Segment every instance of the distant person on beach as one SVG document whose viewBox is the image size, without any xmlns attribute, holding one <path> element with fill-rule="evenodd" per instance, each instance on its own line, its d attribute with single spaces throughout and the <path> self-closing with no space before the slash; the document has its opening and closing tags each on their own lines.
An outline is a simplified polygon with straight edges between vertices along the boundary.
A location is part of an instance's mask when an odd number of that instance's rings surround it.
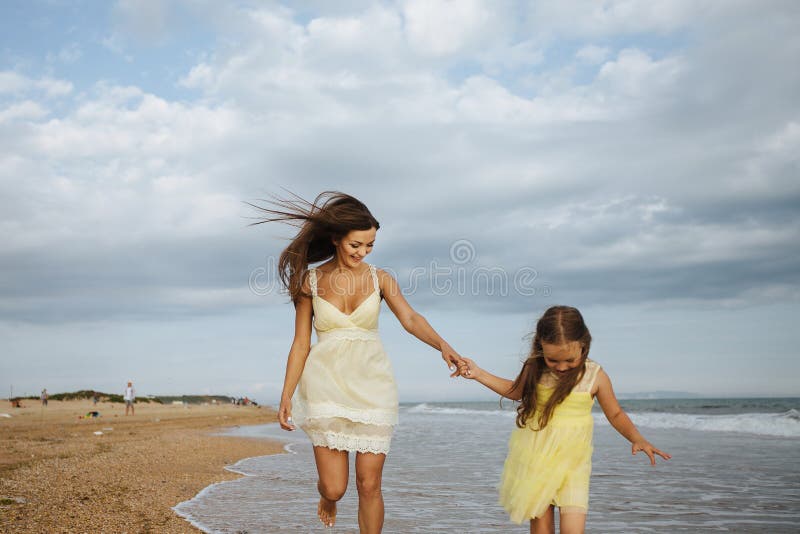
<svg viewBox="0 0 800 534">
<path fill-rule="evenodd" d="M 42 405 L 43 406 L 47 406 L 48 404 L 48 394 L 46 388 L 42 390 L 40 397 Z"/>
<path fill-rule="evenodd" d="M 336 504 L 344 495 L 348 482 L 349 451 L 355 451 L 356 484 L 359 498 L 358 519 L 361 534 L 381 533 L 384 519 L 384 507 L 381 489 L 382 473 L 398 413 L 397 391 L 391 365 L 378 336 L 378 318 L 382 298 L 407 331 L 439 352 L 456 377 L 460 358 L 448 343 L 405 300 L 395 279 L 386 272 L 364 262 L 364 258 L 372 251 L 379 224 L 364 204 L 352 196 L 336 192 L 324 192 L 312 204 L 299 198 L 271 201 L 271 208 L 257 207 L 266 215 L 261 222 L 281 221 L 299 225 L 299 231 L 279 258 L 278 267 L 281 280 L 290 293 L 295 309 L 295 333 L 288 359 L 278 415 L 280 426 L 286 430 L 295 430 L 295 421 L 311 438 L 319 478 L 317 486 L 320 496 L 317 513 L 324 526 L 333 526 L 336 518 Z M 311 347 L 312 320 L 319 341 Z M 309 264 L 325 262 L 313 268 Z"/>
<path fill-rule="evenodd" d="M 579 310 L 566 306 L 555 306 L 548 309 L 538 321 L 530 354 L 517 378 L 513 381 L 495 376 L 480 368 L 470 358 L 464 358 L 459 367 L 460 376 L 476 380 L 498 394 L 520 403 L 517 409 L 516 428 L 512 434 L 500 485 L 500 501 L 514 522 L 530 521 L 530 533 L 554 533 L 554 506 L 559 507 L 560 533 L 584 532 L 588 505 L 593 425 L 592 406 L 596 397 L 611 426 L 632 443 L 632 453 L 644 452 L 655 466 L 655 454 L 669 460 L 670 455 L 657 449 L 642 436 L 617 401 L 609 378 L 599 364 L 588 358 L 591 336 Z"/>
<path fill-rule="evenodd" d="M 135 415 L 135 390 L 132 385 L 132 382 L 129 381 L 125 389 L 124 393 L 123 398 L 125 402 L 125 413 L 126 417 L 130 412 L 131 415 Z"/>
</svg>

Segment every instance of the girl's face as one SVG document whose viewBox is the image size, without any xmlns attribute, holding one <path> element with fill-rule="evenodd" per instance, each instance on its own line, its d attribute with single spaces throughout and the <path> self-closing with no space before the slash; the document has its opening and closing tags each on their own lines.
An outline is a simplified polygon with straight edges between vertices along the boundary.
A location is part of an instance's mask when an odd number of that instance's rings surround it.
<svg viewBox="0 0 800 534">
<path fill-rule="evenodd" d="M 339 241 L 334 241 L 338 259 L 346 266 L 352 268 L 358 267 L 366 256 L 371 252 L 374 245 L 377 229 L 372 228 L 368 230 L 355 230 L 351 231 Z"/>
<path fill-rule="evenodd" d="M 578 342 L 573 341 L 565 344 L 556 344 L 542 343 L 543 356 L 545 363 L 549 369 L 557 374 L 563 374 L 572 369 L 576 368 L 581 364 L 582 356 L 582 345 Z"/>
</svg>

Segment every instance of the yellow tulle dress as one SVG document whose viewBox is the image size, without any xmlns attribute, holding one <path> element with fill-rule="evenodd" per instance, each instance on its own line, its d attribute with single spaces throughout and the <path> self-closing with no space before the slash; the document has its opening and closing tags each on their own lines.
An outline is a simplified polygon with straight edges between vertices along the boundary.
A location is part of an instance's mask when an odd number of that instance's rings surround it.
<svg viewBox="0 0 800 534">
<path fill-rule="evenodd" d="M 292 401 L 293 415 L 296 424 L 305 431 L 314 445 L 339 450 L 384 454 L 388 453 L 394 428 L 398 421 L 398 396 L 391 363 L 384 349 L 377 330 L 381 301 L 379 285 L 375 266 L 368 265 L 375 290 L 348 315 L 317 294 L 317 269 L 309 269 L 309 280 L 317 341 L 311 348 Z"/>
<path fill-rule="evenodd" d="M 563 402 L 556 407 L 547 425 L 542 430 L 536 430 L 538 423 L 538 413 L 528 418 L 526 428 L 516 428 L 510 438 L 508 455 L 505 463 L 500 486 L 500 503 L 510 515 L 511 520 L 518 523 L 545 515 L 550 505 L 559 506 L 561 513 L 586 513 L 588 509 L 589 483 L 591 468 L 593 421 L 591 412 L 594 401 L 591 391 L 601 365 L 587 358 L 585 374 Z M 537 406 L 543 406 L 551 395 L 558 378 L 549 372 L 545 372 L 537 385 Z"/>
</svg>

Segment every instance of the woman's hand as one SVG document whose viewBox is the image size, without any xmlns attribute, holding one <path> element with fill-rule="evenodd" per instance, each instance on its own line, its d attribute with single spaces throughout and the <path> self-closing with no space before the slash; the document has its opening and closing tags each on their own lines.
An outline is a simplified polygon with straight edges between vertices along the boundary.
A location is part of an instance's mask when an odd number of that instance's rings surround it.
<svg viewBox="0 0 800 534">
<path fill-rule="evenodd" d="M 440 346 L 443 359 L 448 366 L 449 370 L 452 371 L 451 377 L 455 377 L 459 375 L 459 367 L 462 361 L 461 356 L 446 342 L 442 341 Z"/>
<path fill-rule="evenodd" d="M 292 420 L 291 411 L 291 400 L 287 398 L 282 398 L 278 412 L 278 421 L 281 428 L 288 431 L 292 431 L 296 429 Z"/>
<path fill-rule="evenodd" d="M 652 444 L 645 440 L 640 440 L 632 442 L 632 454 L 634 455 L 641 451 L 645 453 L 650 459 L 651 465 L 655 466 L 656 464 L 655 456 L 656 454 L 668 461 L 672 456 L 663 452 L 653 446 Z"/>
<path fill-rule="evenodd" d="M 469 379 L 477 379 L 482 370 L 475 362 L 468 358 L 462 356 L 461 362 L 459 365 L 458 372 L 461 377 Z"/>
</svg>

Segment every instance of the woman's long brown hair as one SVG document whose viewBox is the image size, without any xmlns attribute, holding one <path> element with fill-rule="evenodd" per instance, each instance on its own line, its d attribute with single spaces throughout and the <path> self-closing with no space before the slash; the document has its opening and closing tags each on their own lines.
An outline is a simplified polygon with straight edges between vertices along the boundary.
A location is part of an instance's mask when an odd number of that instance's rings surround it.
<svg viewBox="0 0 800 534">
<path fill-rule="evenodd" d="M 265 201 L 270 207 L 247 203 L 264 214 L 254 225 L 277 221 L 287 223 L 299 228 L 298 232 L 279 257 L 278 268 L 280 279 L 294 301 L 303 296 L 308 296 L 302 291 L 303 280 L 309 264 L 326 260 L 334 256 L 336 251 L 334 242 L 344 238 L 350 231 L 376 229 L 381 226 L 363 203 L 354 197 L 337 191 L 325 191 L 317 196 L 312 203 L 290 192 L 291 199 L 275 198 Z"/>
<path fill-rule="evenodd" d="M 553 306 L 545 311 L 537 324 L 530 353 L 520 373 L 512 385 L 512 390 L 523 383 L 521 403 L 517 408 L 516 425 L 521 428 L 525 427 L 528 419 L 538 413 L 537 430 L 543 429 L 548 423 L 555 409 L 568 395 L 584 375 L 591 341 L 591 336 L 581 314 L 576 308 L 565 306 Z M 547 368 L 544 358 L 542 343 L 561 345 L 577 341 L 581 346 L 581 364 L 560 376 L 554 391 L 544 406 L 537 406 L 537 391 L 539 381 Z"/>
</svg>

